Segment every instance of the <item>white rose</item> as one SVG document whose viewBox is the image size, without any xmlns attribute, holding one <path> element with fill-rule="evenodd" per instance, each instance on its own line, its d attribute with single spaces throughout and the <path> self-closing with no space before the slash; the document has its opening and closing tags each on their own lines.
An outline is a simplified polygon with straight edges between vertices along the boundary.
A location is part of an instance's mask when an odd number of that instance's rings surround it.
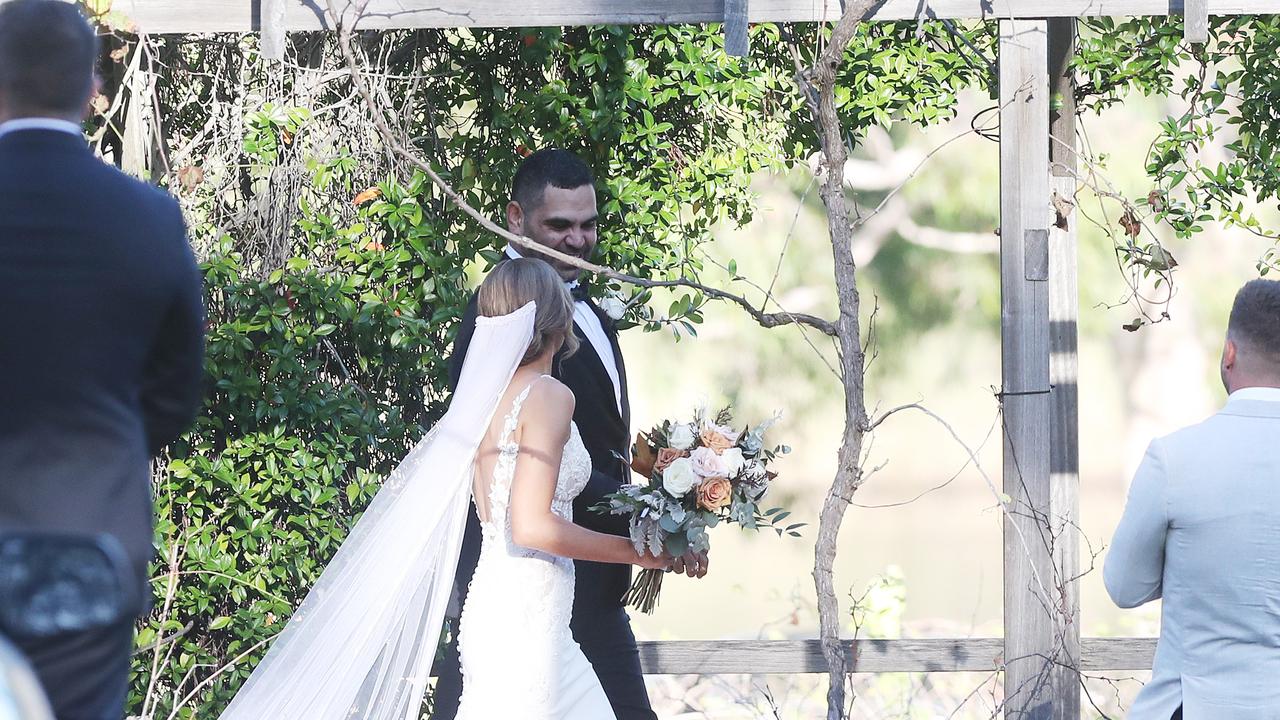
<svg viewBox="0 0 1280 720">
<path fill-rule="evenodd" d="M 742 450 L 736 447 L 725 451 L 719 456 L 727 471 L 726 477 L 732 478 L 737 476 L 744 469 L 745 461 Z"/>
<path fill-rule="evenodd" d="M 710 448 L 700 447 L 692 452 L 690 459 L 694 472 L 698 475 L 705 478 L 718 477 L 728 477 L 728 469 L 723 458 Z"/>
<path fill-rule="evenodd" d="M 612 320 L 617 321 L 622 319 L 626 310 L 626 304 L 615 296 L 610 296 L 603 299 L 599 302 L 599 306 Z"/>
<path fill-rule="evenodd" d="M 701 479 L 695 471 L 692 461 L 688 458 L 680 458 L 672 462 L 663 472 L 662 479 L 664 489 L 673 496 L 678 498 L 682 497 L 699 484 Z"/>
<path fill-rule="evenodd" d="M 668 434 L 668 442 L 673 449 L 680 450 L 688 450 L 692 448 L 697 438 L 696 434 L 691 426 L 684 423 L 680 423 L 671 428 Z"/>
</svg>

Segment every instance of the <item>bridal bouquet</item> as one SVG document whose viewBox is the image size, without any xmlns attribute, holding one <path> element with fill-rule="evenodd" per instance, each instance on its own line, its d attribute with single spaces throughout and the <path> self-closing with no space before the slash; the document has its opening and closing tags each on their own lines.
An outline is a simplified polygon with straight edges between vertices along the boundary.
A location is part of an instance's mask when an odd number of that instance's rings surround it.
<svg viewBox="0 0 1280 720">
<path fill-rule="evenodd" d="M 728 407 L 713 416 L 705 408 L 695 411 L 692 422 L 665 421 L 646 433 L 638 433 L 630 467 L 648 482 L 624 486 L 592 509 L 600 513 L 630 516 L 630 538 L 637 551 L 680 556 L 688 552 L 707 553 L 710 542 L 707 530 L 723 522 L 757 530 L 763 527 L 798 537 L 801 524 L 781 525 L 790 514 L 779 507 L 761 511 L 760 504 L 776 474 L 769 470 L 770 463 L 779 455 L 790 451 L 785 445 L 766 450 L 763 435 L 779 419 L 779 414 L 752 428 L 736 431 Z M 649 614 L 656 605 L 664 571 L 646 569 L 639 574 L 626 597 L 626 602 Z"/>
</svg>

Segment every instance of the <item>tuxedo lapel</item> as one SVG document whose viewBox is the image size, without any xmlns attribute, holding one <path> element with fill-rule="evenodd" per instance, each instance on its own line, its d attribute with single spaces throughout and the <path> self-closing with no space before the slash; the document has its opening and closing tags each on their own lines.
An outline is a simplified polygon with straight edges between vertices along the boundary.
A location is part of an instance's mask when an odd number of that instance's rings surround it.
<svg viewBox="0 0 1280 720">
<path fill-rule="evenodd" d="M 601 309 L 593 299 L 587 299 L 587 304 L 599 320 L 609 341 L 616 364 L 618 375 L 620 396 L 621 414 L 620 418 L 629 434 L 630 422 L 630 412 L 629 397 L 625 363 L 619 342 L 619 337 L 616 322 Z M 605 371 L 602 359 L 599 364 L 600 370 Z M 581 333 L 575 322 L 575 329 L 581 337 Z"/>
<path fill-rule="evenodd" d="M 575 335 L 579 341 L 579 349 L 574 355 L 569 357 L 568 361 L 582 363 L 595 381 L 602 396 L 607 396 L 611 401 L 602 404 L 612 409 L 612 415 L 614 419 L 619 421 L 623 420 L 616 403 L 612 400 L 614 393 L 612 380 L 604 364 L 604 360 L 599 355 L 587 336 L 575 320 L 574 327 Z M 616 340 L 610 335 L 615 354 L 619 361 L 619 374 L 622 379 L 621 358 L 617 350 Z M 625 408 L 625 383 L 623 379 L 623 407 Z M 561 359 L 562 365 L 566 360 Z"/>
</svg>

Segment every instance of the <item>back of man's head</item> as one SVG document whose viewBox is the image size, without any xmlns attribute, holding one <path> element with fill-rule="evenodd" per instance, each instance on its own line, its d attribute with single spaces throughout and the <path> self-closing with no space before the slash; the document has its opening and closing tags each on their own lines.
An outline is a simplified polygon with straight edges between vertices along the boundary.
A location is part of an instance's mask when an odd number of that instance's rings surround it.
<svg viewBox="0 0 1280 720">
<path fill-rule="evenodd" d="M 1244 364 L 1251 373 L 1271 376 L 1280 380 L 1280 281 L 1263 279 L 1256 279 L 1245 284 L 1237 293 L 1230 316 L 1227 338 L 1237 346 L 1238 362 Z"/>
<path fill-rule="evenodd" d="M 94 30 L 74 4 L 60 0 L 12 0 L 0 4 L 0 110 L 6 118 L 42 116 L 76 119 L 82 117 L 86 106 L 94 91 L 94 76 L 98 53 L 98 41 Z"/>
<path fill-rule="evenodd" d="M 595 183 L 591 168 L 574 153 L 558 148 L 547 148 L 533 153 L 523 160 L 513 180 L 512 197 L 526 212 L 531 212 L 541 204 L 547 186 L 563 189 L 573 189 Z"/>
</svg>

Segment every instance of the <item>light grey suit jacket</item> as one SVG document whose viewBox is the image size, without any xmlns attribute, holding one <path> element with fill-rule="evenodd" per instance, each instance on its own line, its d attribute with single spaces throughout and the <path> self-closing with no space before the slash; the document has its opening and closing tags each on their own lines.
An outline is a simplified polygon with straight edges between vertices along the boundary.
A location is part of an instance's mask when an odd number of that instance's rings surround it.
<svg viewBox="0 0 1280 720">
<path fill-rule="evenodd" d="M 1233 394 L 1222 411 L 1201 423 L 1152 442 L 1130 488 L 1128 500 L 1105 563 L 1104 578 L 1109 594 L 1120 607 L 1130 608 L 1163 597 L 1161 628 L 1151 681 L 1143 688 L 1130 710 L 1130 720 L 1167 720 L 1181 703 L 1186 720 L 1280 720 L 1280 390 L 1247 389 Z"/>
</svg>

